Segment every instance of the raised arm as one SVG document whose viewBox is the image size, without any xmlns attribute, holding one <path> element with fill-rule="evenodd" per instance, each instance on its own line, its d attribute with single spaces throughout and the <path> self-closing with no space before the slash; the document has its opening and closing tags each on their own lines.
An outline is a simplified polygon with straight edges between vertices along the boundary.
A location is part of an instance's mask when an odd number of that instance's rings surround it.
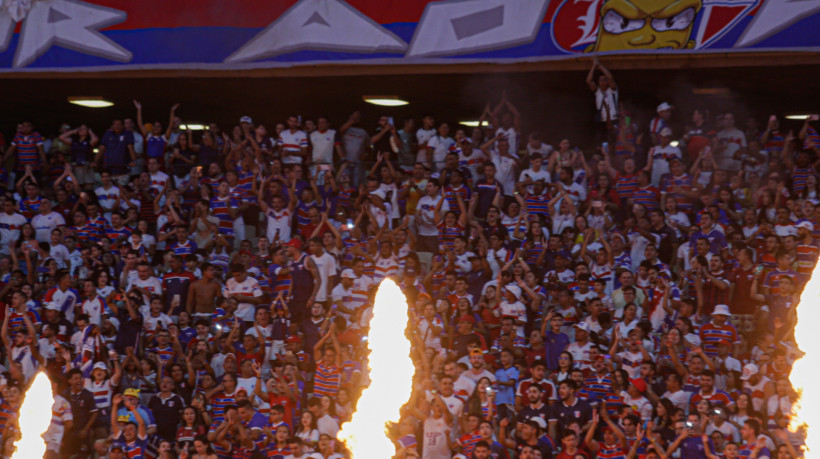
<svg viewBox="0 0 820 459">
<path fill-rule="evenodd" d="M 170 111 L 169 120 L 165 134 L 166 139 L 170 141 L 171 136 L 173 128 L 173 124 L 176 110 L 179 108 L 180 104 L 176 103 L 171 107 Z M 189 137 L 189 145 L 190 143 L 190 135 Z"/>
<path fill-rule="evenodd" d="M 145 128 L 143 120 L 142 110 L 142 106 L 140 102 L 136 100 L 132 100 L 137 110 L 137 126 L 139 130 L 143 137 L 147 137 L 149 133 L 147 129 Z"/>
</svg>

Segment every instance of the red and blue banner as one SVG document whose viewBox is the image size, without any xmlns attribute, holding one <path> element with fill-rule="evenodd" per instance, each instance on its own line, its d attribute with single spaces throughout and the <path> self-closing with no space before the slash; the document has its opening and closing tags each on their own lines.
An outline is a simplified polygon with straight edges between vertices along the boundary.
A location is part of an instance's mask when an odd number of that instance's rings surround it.
<svg viewBox="0 0 820 459">
<path fill-rule="evenodd" d="M 820 51 L 820 0 L 297 0 L 0 0 L 0 69 L 7 71 L 75 71 L 145 69 L 231 69 L 276 67 L 330 63 L 373 64 L 496 62 L 506 63 L 567 58 L 589 53 L 612 54 L 784 51 Z"/>
</svg>

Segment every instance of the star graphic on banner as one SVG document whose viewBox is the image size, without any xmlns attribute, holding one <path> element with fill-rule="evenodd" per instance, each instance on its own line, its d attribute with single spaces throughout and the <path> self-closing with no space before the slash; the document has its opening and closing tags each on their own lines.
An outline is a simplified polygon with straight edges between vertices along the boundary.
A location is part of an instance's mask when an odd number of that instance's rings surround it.
<svg viewBox="0 0 820 459">
<path fill-rule="evenodd" d="M 122 62 L 128 62 L 132 57 L 132 53 L 100 33 L 99 29 L 125 21 L 127 14 L 123 11 L 75 0 L 40 0 L 35 2 L 23 21 L 19 41 L 13 63 L 14 68 L 26 67 L 55 45 L 82 53 Z M 5 10 L 0 15 L 0 52 L 7 48 L 16 23 Z"/>
<path fill-rule="evenodd" d="M 360 53 L 393 52 L 398 53 L 406 50 L 407 44 L 391 32 L 342 0 L 300 0 L 261 32 L 225 59 L 226 63 L 248 62 L 303 50 L 317 50 Z"/>
<path fill-rule="evenodd" d="M 820 0 L 766 0 L 754 17 L 751 23 L 746 29 L 734 47 L 744 47 L 753 45 L 785 29 L 798 21 L 820 12 Z"/>
</svg>

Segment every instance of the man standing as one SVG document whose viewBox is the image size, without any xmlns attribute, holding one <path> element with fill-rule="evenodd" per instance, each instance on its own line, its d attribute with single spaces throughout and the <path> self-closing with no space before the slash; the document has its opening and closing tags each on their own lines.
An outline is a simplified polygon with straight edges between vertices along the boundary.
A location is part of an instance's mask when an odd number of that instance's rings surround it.
<svg viewBox="0 0 820 459">
<path fill-rule="evenodd" d="M 311 252 L 311 258 L 315 265 L 319 275 L 319 287 L 315 294 L 314 301 L 325 304 L 332 295 L 332 291 L 334 283 L 334 278 L 337 273 L 336 258 L 325 251 L 321 238 L 317 236 L 311 239 L 309 243 L 309 247 Z"/>
<path fill-rule="evenodd" d="M 255 315 L 255 306 L 266 302 L 258 282 L 255 278 L 248 276 L 246 269 L 243 265 L 237 263 L 231 265 L 230 269 L 231 273 L 231 278 L 226 281 L 222 291 L 223 296 L 228 299 L 235 297 L 238 302 L 237 309 L 234 314 L 249 326 L 253 323 Z"/>
<path fill-rule="evenodd" d="M 291 315 L 291 321 L 299 324 L 306 315 L 308 305 L 313 305 L 320 286 L 320 275 L 315 263 L 311 257 L 301 251 L 302 243 L 301 239 L 293 238 L 285 244 L 288 251 L 288 257 L 291 261 L 289 272 L 290 273 L 292 285 L 299 287 L 293 288 L 291 301 L 287 304 Z"/>
<path fill-rule="evenodd" d="M 98 410 L 96 406 L 93 394 L 89 391 L 83 388 L 84 381 L 81 369 L 74 368 L 65 375 L 70 387 L 62 395 L 70 403 L 73 420 L 73 424 L 65 433 L 62 453 L 66 455 L 78 454 L 84 456 L 92 454 L 92 447 L 94 439 L 90 434 L 98 416 Z"/>
<path fill-rule="evenodd" d="M 299 117 L 291 115 L 287 120 L 288 129 L 282 131 L 277 141 L 277 144 L 284 164 L 302 164 L 307 155 L 308 140 L 305 132 L 299 129 Z"/>
<path fill-rule="evenodd" d="M 161 378 L 159 385 L 159 392 L 153 396 L 148 403 L 148 407 L 156 420 L 157 426 L 156 434 L 164 440 L 171 442 L 175 440 L 177 431 L 181 418 L 182 407 L 185 408 L 185 403 L 181 397 L 173 392 L 174 387 L 174 383 L 171 377 L 166 375 Z"/>
<path fill-rule="evenodd" d="M 101 166 L 110 171 L 113 176 L 112 178 L 120 185 L 124 185 L 128 177 L 129 168 L 135 165 L 137 158 L 134 148 L 134 139 L 133 132 L 124 130 L 122 120 L 114 120 L 111 129 L 105 132 L 100 143 L 99 152 L 95 160 L 95 165 L 98 170 Z"/>
</svg>

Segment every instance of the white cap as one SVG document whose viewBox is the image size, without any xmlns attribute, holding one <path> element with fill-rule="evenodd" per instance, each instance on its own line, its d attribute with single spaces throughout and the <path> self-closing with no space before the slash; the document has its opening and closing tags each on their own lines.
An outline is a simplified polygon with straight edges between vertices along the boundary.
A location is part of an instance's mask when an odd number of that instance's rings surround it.
<svg viewBox="0 0 820 459">
<path fill-rule="evenodd" d="M 665 127 L 659 132 L 660 136 L 672 136 L 672 132 L 671 128 L 667 127 Z"/>
<path fill-rule="evenodd" d="M 120 321 L 115 317 L 110 317 L 107 319 L 110 323 L 115 329 L 115 330 L 119 331 L 120 325 Z"/>
<path fill-rule="evenodd" d="M 580 322 L 575 324 L 574 323 L 574 327 L 578 328 L 584 331 L 588 332 L 590 331 L 589 324 L 586 322 Z"/>
<path fill-rule="evenodd" d="M 341 278 L 345 278 L 354 279 L 356 278 L 356 276 L 352 269 L 348 268 L 343 270 L 341 274 Z"/>
<path fill-rule="evenodd" d="M 105 363 L 100 361 L 101 362 L 96 362 L 93 366 L 93 370 L 102 369 L 100 370 L 105 370 L 107 371 L 108 369 Z"/>
<path fill-rule="evenodd" d="M 807 220 L 804 220 L 796 224 L 797 229 L 798 228 L 804 228 L 810 231 L 811 233 L 814 229 L 814 227 L 813 223 Z"/>
<path fill-rule="evenodd" d="M 731 314 L 728 306 L 724 304 L 719 304 L 717 305 L 716 305 L 712 315 L 723 315 L 731 317 L 732 314 Z"/>
<path fill-rule="evenodd" d="M 247 116 L 242 116 L 240 119 L 240 124 L 243 123 L 253 124 L 252 119 L 251 117 Z"/>
<path fill-rule="evenodd" d="M 504 286 L 504 289 L 508 292 L 512 294 L 517 298 L 520 298 L 521 293 L 521 289 L 517 285 L 511 284 Z"/>
<path fill-rule="evenodd" d="M 659 112 L 667 110 L 671 110 L 673 107 L 673 106 L 666 102 L 662 102 L 657 108 L 657 112 Z"/>
<path fill-rule="evenodd" d="M 742 372 L 740 379 L 744 381 L 749 380 L 751 377 L 759 372 L 759 368 L 754 363 L 749 363 L 744 366 Z"/>
</svg>

